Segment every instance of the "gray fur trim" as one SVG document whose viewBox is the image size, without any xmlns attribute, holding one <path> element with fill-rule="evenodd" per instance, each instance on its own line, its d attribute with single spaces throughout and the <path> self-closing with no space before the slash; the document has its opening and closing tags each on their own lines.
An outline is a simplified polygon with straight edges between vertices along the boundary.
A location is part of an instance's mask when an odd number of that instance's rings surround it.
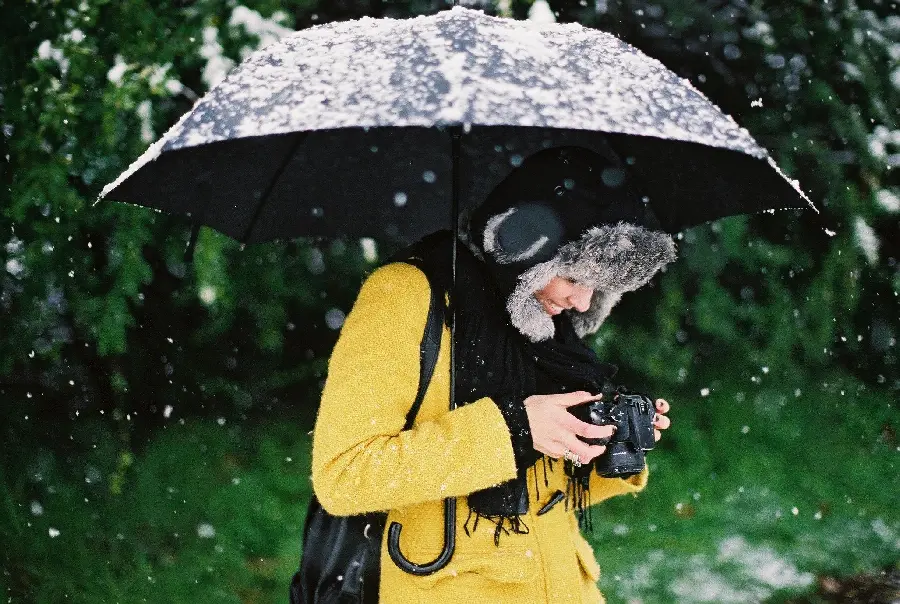
<svg viewBox="0 0 900 604">
<path fill-rule="evenodd" d="M 675 243 L 668 234 L 621 222 L 615 225 L 590 228 L 580 239 L 562 246 L 551 260 L 536 265 L 520 275 L 517 285 L 507 301 L 507 308 L 514 326 L 533 342 L 551 338 L 555 331 L 551 316 L 546 313 L 533 294 L 544 287 L 556 276 L 571 279 L 595 290 L 590 308 L 584 313 L 569 309 L 573 324 L 580 337 L 596 332 L 624 293 L 635 290 L 646 284 L 658 270 L 676 258 Z"/>
<path fill-rule="evenodd" d="M 496 245 L 495 244 L 497 233 L 504 220 L 516 212 L 516 208 L 511 208 L 502 213 L 491 217 L 487 222 L 484 229 L 483 238 L 483 248 L 487 254 L 495 254 Z"/>
</svg>

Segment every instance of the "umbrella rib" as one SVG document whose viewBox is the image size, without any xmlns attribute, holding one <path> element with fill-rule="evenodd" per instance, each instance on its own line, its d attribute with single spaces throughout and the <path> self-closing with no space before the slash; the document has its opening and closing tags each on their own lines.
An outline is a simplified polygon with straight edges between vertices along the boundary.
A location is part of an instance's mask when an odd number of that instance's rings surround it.
<svg viewBox="0 0 900 604">
<path fill-rule="evenodd" d="M 196 220 L 192 221 L 191 235 L 183 257 L 184 263 L 192 263 L 195 249 L 200 229 L 203 226 L 210 203 L 209 184 L 208 178 L 204 177 L 200 180 L 198 187 L 202 204 L 199 216 Z"/>
<path fill-rule="evenodd" d="M 307 136 L 307 132 L 296 133 L 296 138 L 289 151 L 285 154 L 284 158 L 279 166 L 265 190 L 254 212 L 254 214 L 241 240 L 243 243 L 248 243 L 258 220 L 262 213 L 263 209 L 282 174 L 296 153 L 297 150 Z"/>
</svg>

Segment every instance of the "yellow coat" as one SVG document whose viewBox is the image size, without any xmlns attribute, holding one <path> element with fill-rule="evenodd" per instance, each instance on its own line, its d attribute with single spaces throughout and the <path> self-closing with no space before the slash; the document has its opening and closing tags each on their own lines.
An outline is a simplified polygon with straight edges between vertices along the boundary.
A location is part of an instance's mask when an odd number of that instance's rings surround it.
<svg viewBox="0 0 900 604">
<path fill-rule="evenodd" d="M 496 405 L 487 397 L 449 412 L 449 331 L 445 328 L 435 371 L 412 430 L 404 431 L 405 417 L 416 395 L 419 377 L 419 349 L 430 301 L 429 285 L 422 271 L 410 265 L 396 262 L 376 270 L 364 284 L 333 351 L 313 437 L 312 476 L 314 490 L 325 510 L 335 515 L 350 515 L 379 510 L 389 510 L 388 520 L 402 523 L 401 550 L 409 560 L 423 564 L 435 559 L 443 547 L 443 498 L 458 497 L 457 544 L 450 564 L 431 576 L 419 577 L 401 571 L 388 557 L 386 544 L 382 545 L 380 603 L 464 603 L 468 604 L 593 603 L 604 601 L 596 585 L 600 571 L 591 547 L 580 534 L 574 513 L 561 502 L 541 517 L 535 514 L 555 490 L 566 490 L 566 477 L 559 462 L 548 472 L 549 486 L 545 486 L 542 465 L 537 486 L 533 469 L 527 473 L 531 507 L 523 519 L 530 533 L 502 535 L 497 548 L 494 543 L 494 525 L 483 518 L 469 537 L 462 528 L 469 512 L 464 495 L 515 478 L 516 471 L 509 431 Z M 646 472 L 627 480 L 601 478 L 593 474 L 590 492 L 593 504 L 618 494 L 638 492 L 646 483 Z"/>
</svg>

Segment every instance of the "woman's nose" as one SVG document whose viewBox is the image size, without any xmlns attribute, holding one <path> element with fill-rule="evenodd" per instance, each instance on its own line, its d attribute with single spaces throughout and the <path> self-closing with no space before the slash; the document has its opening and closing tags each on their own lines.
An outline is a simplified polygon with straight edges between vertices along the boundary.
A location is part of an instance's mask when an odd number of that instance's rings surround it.
<svg viewBox="0 0 900 604">
<path fill-rule="evenodd" d="M 593 289 L 579 286 L 576 286 L 576 289 L 569 298 L 569 300 L 573 307 L 580 312 L 585 312 L 589 309 L 593 293 Z"/>
</svg>

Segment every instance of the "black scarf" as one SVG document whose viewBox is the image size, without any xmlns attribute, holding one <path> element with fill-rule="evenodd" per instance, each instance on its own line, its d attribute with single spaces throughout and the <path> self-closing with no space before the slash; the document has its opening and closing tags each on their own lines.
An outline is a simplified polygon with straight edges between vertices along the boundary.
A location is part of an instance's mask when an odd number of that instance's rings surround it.
<svg viewBox="0 0 900 604">
<path fill-rule="evenodd" d="M 456 291 L 452 293 L 452 234 L 442 231 L 426 238 L 395 256 L 392 260 L 407 262 L 416 266 L 428 275 L 433 285 L 449 295 L 451 308 L 445 313 L 448 323 L 454 306 L 456 313 L 456 382 L 455 391 L 457 408 L 488 396 L 501 405 L 523 405 L 524 399 L 533 394 L 552 394 L 582 390 L 598 393 L 607 386 L 617 367 L 599 361 L 593 350 L 578 337 L 566 313 L 555 316 L 556 334 L 553 339 L 535 343 L 529 341 L 513 327 L 505 307 L 510 285 L 491 275 L 487 266 L 462 243 L 458 246 Z M 520 466 L 517 479 L 468 495 L 468 505 L 477 517 L 490 518 L 497 526 L 496 537 L 501 531 L 528 532 L 520 518 L 528 509 L 526 473 L 543 456 L 532 449 L 533 457 Z M 586 464 L 576 469 L 567 461 L 564 466 L 569 479 L 567 498 L 581 513 L 589 505 L 588 480 L 592 465 Z"/>
</svg>

